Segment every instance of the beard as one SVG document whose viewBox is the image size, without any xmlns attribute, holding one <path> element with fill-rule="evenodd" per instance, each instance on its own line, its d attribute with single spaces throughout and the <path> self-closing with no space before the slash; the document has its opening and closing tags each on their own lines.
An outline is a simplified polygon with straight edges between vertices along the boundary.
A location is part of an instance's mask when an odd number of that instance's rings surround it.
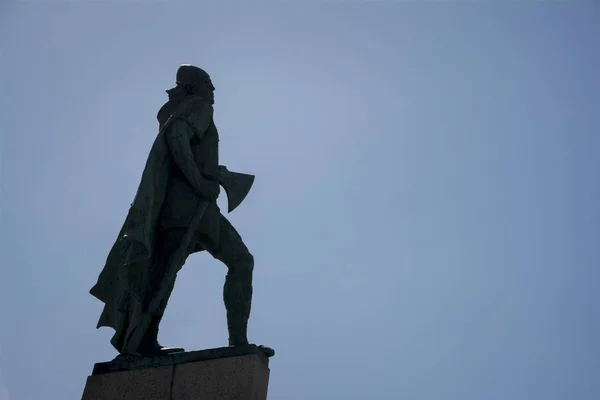
<svg viewBox="0 0 600 400">
<path fill-rule="evenodd" d="M 205 91 L 201 91 L 197 93 L 196 94 L 196 95 L 201 97 L 212 104 L 214 104 L 215 99 L 214 94 L 214 92 Z"/>
</svg>

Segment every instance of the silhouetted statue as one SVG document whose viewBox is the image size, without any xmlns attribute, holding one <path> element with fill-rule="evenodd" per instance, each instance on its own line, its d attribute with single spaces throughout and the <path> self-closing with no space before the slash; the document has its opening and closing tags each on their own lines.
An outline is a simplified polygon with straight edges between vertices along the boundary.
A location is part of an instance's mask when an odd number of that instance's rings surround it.
<svg viewBox="0 0 600 400">
<path fill-rule="evenodd" d="M 247 346 L 247 327 L 251 306 L 252 291 L 253 257 L 232 225 L 221 213 L 216 201 L 222 185 L 227 193 L 229 213 L 242 202 L 253 183 L 254 176 L 234 173 L 219 165 L 218 150 L 219 136 L 213 120 L 214 86 L 208 74 L 200 68 L 190 65 L 181 65 L 176 74 L 177 86 L 167 91 L 170 100 L 158 111 L 159 132 L 150 152 L 137 193 L 118 237 L 108 256 L 106 264 L 90 293 L 106 304 L 96 327 L 107 326 L 116 329 L 111 344 L 122 354 L 149 356 L 184 350 L 161 347 L 157 341 L 159 325 L 174 285 L 176 275 L 190 254 L 205 250 L 228 267 L 224 288 L 224 302 L 226 307 L 230 346 Z"/>
</svg>

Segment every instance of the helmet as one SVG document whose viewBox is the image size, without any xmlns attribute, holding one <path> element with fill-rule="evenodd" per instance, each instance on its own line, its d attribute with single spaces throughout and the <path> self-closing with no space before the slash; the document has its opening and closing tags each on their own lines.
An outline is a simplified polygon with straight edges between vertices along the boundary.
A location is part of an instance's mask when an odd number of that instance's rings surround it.
<svg viewBox="0 0 600 400">
<path fill-rule="evenodd" d="M 204 82 L 211 79 L 207 72 L 200 68 L 189 64 L 183 64 L 178 68 L 176 75 L 176 81 L 177 85 L 191 85 L 198 82 Z"/>
</svg>

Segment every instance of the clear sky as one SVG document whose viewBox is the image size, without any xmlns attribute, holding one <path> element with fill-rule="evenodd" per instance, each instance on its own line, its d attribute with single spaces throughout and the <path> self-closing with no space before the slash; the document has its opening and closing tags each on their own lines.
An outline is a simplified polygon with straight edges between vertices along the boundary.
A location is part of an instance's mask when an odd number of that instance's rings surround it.
<svg viewBox="0 0 600 400">
<path fill-rule="evenodd" d="M 111 360 L 116 354 L 109 343 L 112 329 L 94 329 L 103 304 L 87 293 L 98 276 L 134 196 L 148 152 L 157 131 L 156 115 L 181 63 L 194 63 L 209 71 L 216 86 L 215 120 L 221 135 L 221 160 L 232 170 L 256 174 L 256 184 L 246 201 L 230 217 L 256 258 L 255 293 L 249 331 L 251 341 L 273 347 L 277 352 L 271 363 L 270 400 L 393 399 L 442 400 L 597 400 L 600 395 L 600 45 L 600 5 L 593 1 L 254 1 L 250 2 L 102 1 L 8 1 L 0 6 L 2 189 L 0 300 L 0 400 L 78 399 L 95 362 Z M 160 342 L 193 350 L 226 345 L 227 335 L 221 290 L 226 268 L 205 253 L 192 256 L 181 273 L 161 329 Z"/>
</svg>

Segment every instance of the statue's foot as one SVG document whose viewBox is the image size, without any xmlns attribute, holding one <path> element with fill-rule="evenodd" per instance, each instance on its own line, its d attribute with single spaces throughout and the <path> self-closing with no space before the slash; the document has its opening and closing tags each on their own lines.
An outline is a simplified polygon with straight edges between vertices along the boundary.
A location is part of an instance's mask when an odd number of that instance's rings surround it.
<svg viewBox="0 0 600 400">
<path fill-rule="evenodd" d="M 267 358 L 273 357 L 275 354 L 275 350 L 269 347 L 262 345 L 258 345 L 257 347 L 262 351 Z M 246 339 L 245 344 L 244 342 L 236 344 L 232 344 L 230 343 L 229 347 L 246 346 L 250 344 Z"/>
<path fill-rule="evenodd" d="M 243 336 L 231 336 L 229 339 L 229 347 L 247 346 L 249 343 L 247 337 Z"/>
</svg>

